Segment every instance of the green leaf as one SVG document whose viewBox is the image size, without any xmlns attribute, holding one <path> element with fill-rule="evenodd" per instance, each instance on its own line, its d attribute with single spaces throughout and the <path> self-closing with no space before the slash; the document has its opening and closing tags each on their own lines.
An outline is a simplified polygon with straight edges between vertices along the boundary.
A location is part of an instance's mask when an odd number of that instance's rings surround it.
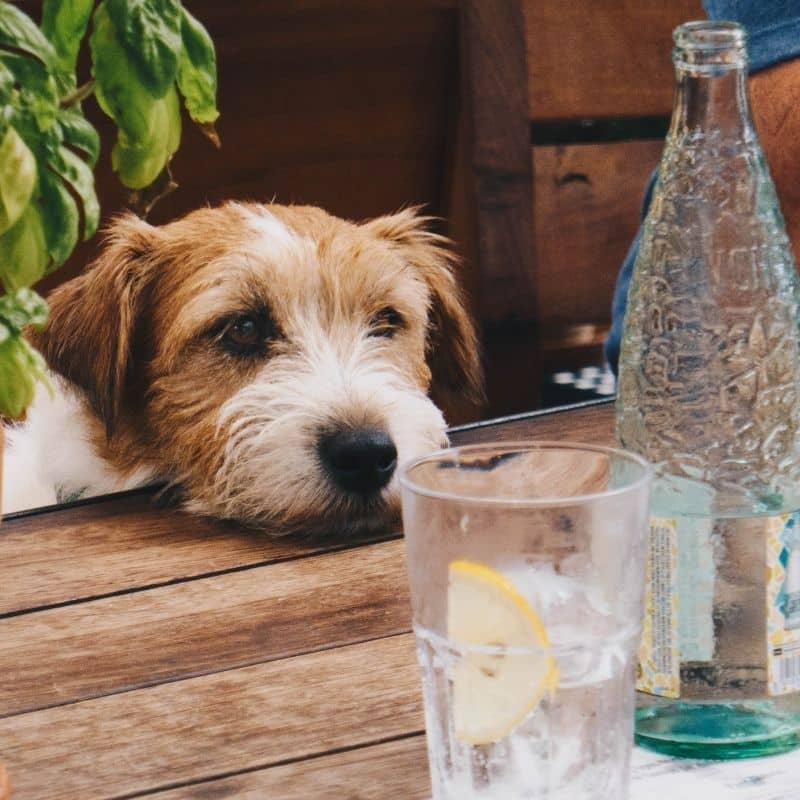
<svg viewBox="0 0 800 800">
<path fill-rule="evenodd" d="M 52 260 L 48 272 L 62 265 L 72 253 L 79 239 L 80 216 L 76 202 L 66 187 L 62 179 L 45 168 L 40 175 L 38 205 L 48 250 Z"/>
<path fill-rule="evenodd" d="M 13 127 L 9 127 L 0 145 L 0 235 L 11 228 L 22 215 L 29 203 L 36 185 L 37 173 L 36 161 L 33 154 Z"/>
<path fill-rule="evenodd" d="M 67 182 L 81 199 L 84 218 L 84 240 L 89 239 L 96 231 L 99 224 L 100 209 L 95 190 L 94 175 L 91 167 L 75 153 L 64 147 L 60 147 L 58 157 L 50 161 L 51 168 Z"/>
<path fill-rule="evenodd" d="M 58 117 L 58 122 L 60 126 L 64 143 L 82 152 L 92 167 L 96 165 L 100 150 L 100 138 L 96 129 L 80 111 L 73 109 L 61 111 Z"/>
<path fill-rule="evenodd" d="M 8 294 L 0 297 L 0 320 L 12 334 L 20 334 L 24 328 L 30 325 L 40 328 L 44 326 L 48 318 L 48 308 L 46 302 L 37 293 L 30 289 L 24 288 L 14 293 Z"/>
<path fill-rule="evenodd" d="M 52 71 L 57 65 L 57 58 L 54 48 L 34 22 L 23 12 L 13 5 L 7 2 L 0 2 L 0 48 L 11 48 L 15 51 L 24 51 L 34 56 Z"/>
<path fill-rule="evenodd" d="M 5 135 L 10 126 L 14 113 L 13 107 L 9 105 L 0 105 L 0 139 L 2 139 Z"/>
<path fill-rule="evenodd" d="M 14 77 L 10 70 L 0 60 L 0 140 L 4 137 L 9 127 L 12 118 L 14 114 L 14 109 L 12 105 L 14 85 Z"/>
<path fill-rule="evenodd" d="M 202 124 L 212 124 L 220 115 L 216 103 L 217 81 L 217 71 L 215 49 L 212 41 L 204 26 L 187 11 L 183 8 L 181 31 L 183 46 L 179 59 L 177 79 L 179 89 L 184 98 L 188 113 L 195 122 Z"/>
<path fill-rule="evenodd" d="M 90 46 L 92 57 L 92 73 L 96 79 L 95 95 L 102 109 L 117 125 L 121 132 L 133 142 L 143 141 L 148 137 L 151 124 L 150 118 L 157 98 L 137 80 L 135 68 L 119 41 L 116 32 L 107 12 L 106 3 L 102 2 L 95 11 Z"/>
<path fill-rule="evenodd" d="M 11 71 L 0 61 L 0 102 L 7 103 L 11 101 L 12 93 L 14 86 L 14 77 Z"/>
<path fill-rule="evenodd" d="M 50 385 L 46 363 L 40 354 L 35 351 L 20 335 L 12 335 L 0 338 L 0 414 L 13 419 L 20 417 L 33 400 L 37 381 Z"/>
<path fill-rule="evenodd" d="M 125 186 L 132 189 L 143 189 L 155 181 L 169 162 L 179 146 L 181 137 L 181 121 L 179 101 L 177 92 L 173 86 L 161 99 L 154 102 L 148 135 L 136 141 L 127 136 L 121 131 L 112 151 L 112 166 Z"/>
<path fill-rule="evenodd" d="M 7 288 L 13 291 L 24 287 L 33 286 L 45 273 L 49 259 L 47 244 L 41 219 L 37 210 L 33 205 L 28 205 L 21 217 L 10 229 L 0 236 L 0 277 Z"/>
<path fill-rule="evenodd" d="M 13 76 L 16 97 L 12 101 L 16 109 L 34 119 L 39 131 L 47 131 L 54 123 L 58 112 L 60 98 L 58 88 L 50 71 L 37 60 L 20 54 L 0 50 L 0 62 Z M 23 133 L 23 138 L 29 139 Z"/>
<path fill-rule="evenodd" d="M 39 216 L 49 256 L 46 265 L 48 271 L 62 264 L 73 251 L 79 237 L 80 221 L 80 208 L 84 211 L 84 231 L 87 238 L 95 232 L 99 217 L 99 208 L 94 189 L 92 167 L 84 160 L 90 156 L 85 153 L 81 155 L 64 146 L 63 126 L 59 124 L 44 132 L 38 132 L 34 123 L 29 123 L 25 130 L 35 159 L 38 176 L 32 204 Z M 71 117 L 80 117 L 80 111 L 61 112 L 61 116 L 67 118 L 67 127 L 70 131 Z M 82 200 L 79 208 L 74 194 Z M 15 126 L 21 117 L 15 117 Z M 72 193 L 66 185 L 73 187 Z"/>
<path fill-rule="evenodd" d="M 107 10 L 120 42 L 136 68 L 138 74 L 145 86 L 157 97 L 162 97 L 175 80 L 178 68 L 178 58 L 182 48 L 181 31 L 181 6 L 178 0 L 104 0 Z"/>
<path fill-rule="evenodd" d="M 43 33 L 52 44 L 55 52 L 58 66 L 63 73 L 71 74 L 75 72 L 78 54 L 94 4 L 94 0 L 44 0 L 41 27 Z"/>
<path fill-rule="evenodd" d="M 108 13 L 106 2 L 102 2 L 95 11 L 93 31 L 90 41 L 96 85 L 96 95 L 101 107 L 118 125 L 118 136 L 112 152 L 112 165 L 124 185 L 134 189 L 145 188 L 157 178 L 179 145 L 181 130 L 180 109 L 176 90 L 173 85 L 158 99 L 136 79 L 137 74 L 120 43 Z"/>
</svg>

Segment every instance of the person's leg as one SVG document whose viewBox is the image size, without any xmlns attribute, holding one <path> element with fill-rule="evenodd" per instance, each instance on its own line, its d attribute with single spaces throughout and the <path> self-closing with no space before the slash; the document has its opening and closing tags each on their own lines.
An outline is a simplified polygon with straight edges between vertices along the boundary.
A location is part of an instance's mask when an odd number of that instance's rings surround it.
<svg viewBox="0 0 800 800">
<path fill-rule="evenodd" d="M 627 303 L 627 295 L 634 264 L 637 255 L 642 232 L 641 224 L 635 238 L 630 246 L 621 269 L 617 277 L 612 304 L 612 324 L 604 348 L 605 358 L 616 375 L 625 310 Z M 642 220 L 647 215 L 657 174 L 654 170 L 646 187 L 642 204 Z"/>
<path fill-rule="evenodd" d="M 800 58 L 778 64 L 750 76 L 749 83 L 753 115 L 757 131 L 775 184 L 796 260 L 800 264 Z"/>
</svg>

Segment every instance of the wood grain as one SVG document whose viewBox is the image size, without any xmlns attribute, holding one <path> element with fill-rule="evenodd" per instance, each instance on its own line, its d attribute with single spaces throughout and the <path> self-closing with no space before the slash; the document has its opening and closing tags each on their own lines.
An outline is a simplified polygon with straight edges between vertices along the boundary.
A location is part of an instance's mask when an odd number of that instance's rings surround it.
<svg viewBox="0 0 800 800">
<path fill-rule="evenodd" d="M 539 313 L 543 338 L 560 326 L 593 323 L 610 323 L 613 291 L 617 275 L 639 225 L 642 197 L 649 175 L 658 163 L 664 144 L 659 141 L 634 141 L 621 143 L 533 148 L 535 176 L 535 220 Z"/>
<path fill-rule="evenodd" d="M 700 0 L 599 0 L 592 3 L 566 3 L 561 0 L 523 0 L 529 68 L 528 99 L 531 119 L 560 119 L 659 114 L 669 114 L 672 99 L 673 73 L 670 57 L 672 44 L 671 34 L 674 27 L 686 21 L 706 18 Z"/>
<path fill-rule="evenodd" d="M 481 323 L 490 415 L 539 406 L 538 379 L 523 387 L 514 381 L 515 351 L 522 350 L 522 357 L 536 370 L 537 311 L 535 253 L 531 223 L 533 211 L 533 191 L 529 125 L 525 88 L 527 72 L 521 10 L 516 0 L 464 0 L 460 5 L 460 43 L 462 122 L 460 132 L 467 142 L 466 157 L 459 163 L 465 174 L 461 182 L 473 206 L 473 212 L 453 222 L 455 238 L 468 244 L 473 287 L 473 305 Z M 457 230 L 458 222 L 475 227 L 473 231 Z M 506 389 L 516 383 L 516 397 Z"/>
<path fill-rule="evenodd" d="M 423 724 L 419 679 L 411 635 L 403 635 L 116 695 L 0 720 L 2 754 L 14 786 L 14 800 L 53 800 L 67 798 L 96 800 L 152 791 L 329 752 L 421 732 Z"/>
<path fill-rule="evenodd" d="M 273 537 L 232 524 L 194 516 L 175 510 L 154 508 L 148 495 L 140 494 L 119 499 L 106 500 L 70 509 L 5 521 L 0 528 L 0 614 L 102 596 L 258 564 L 263 564 L 343 547 L 356 543 L 335 538 L 317 542 Z"/>
<path fill-rule="evenodd" d="M 4 522 L 0 530 L 0 614 L 12 613 L 204 576 L 233 569 L 271 563 L 355 544 L 333 539 L 319 543 L 290 539 L 276 539 L 234 525 L 193 516 L 174 510 L 153 508 L 149 496 L 139 495 L 121 499 L 107 500 L 58 512 L 46 513 Z M 547 437 L 552 430 L 554 438 L 578 430 L 586 436 L 602 434 L 604 428 L 581 427 L 582 412 L 563 423 L 560 415 L 521 420 L 510 425 L 483 427 L 454 437 L 455 442 L 472 435 L 477 439 Z M 611 416 L 607 417 L 604 430 L 611 432 Z"/>
<path fill-rule="evenodd" d="M 207 782 L 151 795 L 154 800 L 263 800 L 269 798 L 288 800 L 384 800 L 391 797 L 400 800 L 430 800 L 430 787 L 425 738 L 420 735 L 405 739 L 293 763 L 220 780 Z"/>
<path fill-rule="evenodd" d="M 87 603 L 0 620 L 0 717 L 180 679 L 410 631 L 410 611 L 402 541 L 396 541 L 317 557 L 306 558 Z"/>
<path fill-rule="evenodd" d="M 152 795 L 167 800 L 183 798 L 338 797 L 427 797 L 428 784 L 423 745 L 419 675 L 408 633 L 408 608 L 401 542 L 391 541 L 325 554 L 299 542 L 267 540 L 238 529 L 150 507 L 146 497 L 128 497 L 18 520 L 0 529 L 0 588 L 12 579 L 21 596 L 38 595 L 37 581 L 67 576 L 61 597 L 76 601 L 63 607 L 17 614 L 0 621 L 0 700 L 13 715 L 0 719 L 0 753 L 14 787 L 14 800 L 93 800 Z M 614 406 L 606 404 L 561 414 L 531 415 L 453 432 L 453 442 L 530 438 L 609 441 Z M 81 575 L 94 587 L 134 586 L 143 589 L 89 602 L 77 576 Z M 181 576 L 175 584 L 145 589 L 142 578 Z M 16 560 L 26 565 L 21 573 L 14 573 Z M 80 559 L 90 562 L 80 573 Z"/>
<path fill-rule="evenodd" d="M 479 307 L 483 322 L 502 322 L 510 317 L 528 320 L 535 307 L 535 291 L 532 238 L 530 227 L 532 211 L 532 174 L 529 153 L 529 131 L 524 90 L 526 70 L 524 41 L 522 37 L 520 11 L 517 3 L 506 0 L 464 0 L 461 4 L 461 59 L 463 64 L 464 100 L 470 123 L 470 175 L 474 185 L 473 195 L 477 203 L 478 257 L 481 268 Z"/>
<path fill-rule="evenodd" d="M 450 437 L 452 443 L 456 445 L 498 441 L 549 440 L 579 442 L 614 446 L 614 401 L 603 401 L 598 403 L 565 412 L 540 412 L 534 415 L 522 415 L 518 418 L 510 417 L 491 425 L 478 425 L 464 426 L 451 432 Z"/>
</svg>

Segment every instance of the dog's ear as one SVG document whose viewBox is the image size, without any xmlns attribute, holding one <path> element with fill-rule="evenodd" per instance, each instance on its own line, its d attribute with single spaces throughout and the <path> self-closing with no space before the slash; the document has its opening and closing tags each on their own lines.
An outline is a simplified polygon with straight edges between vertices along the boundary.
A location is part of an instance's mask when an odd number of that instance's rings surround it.
<svg viewBox="0 0 800 800">
<path fill-rule="evenodd" d="M 376 235 L 389 241 L 402 250 L 403 257 L 408 264 L 415 268 L 428 285 L 431 299 L 429 311 L 427 357 L 432 376 L 432 395 L 483 404 L 484 399 L 483 376 L 477 336 L 461 290 L 454 275 L 454 269 L 459 263 L 449 239 L 428 229 L 433 218 L 420 215 L 417 208 L 408 208 L 394 214 L 377 218 L 367 224 Z"/>
<path fill-rule="evenodd" d="M 33 334 L 32 338 L 52 369 L 83 390 L 92 406 L 104 423 L 109 436 L 113 433 L 120 409 L 126 381 L 131 368 L 131 356 L 137 320 L 143 311 L 143 292 L 153 270 L 153 252 L 159 231 L 131 214 L 116 219 L 107 230 L 107 242 L 102 252 L 85 273 L 55 289 L 48 297 L 50 312 L 48 324 L 42 332 Z"/>
</svg>

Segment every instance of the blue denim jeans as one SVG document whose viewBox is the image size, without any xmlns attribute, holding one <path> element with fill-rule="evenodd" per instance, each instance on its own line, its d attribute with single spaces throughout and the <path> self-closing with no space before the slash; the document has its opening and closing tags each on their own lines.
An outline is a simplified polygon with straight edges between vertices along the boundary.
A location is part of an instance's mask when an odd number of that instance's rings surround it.
<svg viewBox="0 0 800 800">
<path fill-rule="evenodd" d="M 736 21 L 745 26 L 748 36 L 748 49 L 750 72 L 755 72 L 783 61 L 800 56 L 800 0 L 704 0 L 704 9 L 710 19 Z M 617 279 L 612 305 L 612 324 L 605 346 L 606 358 L 616 374 L 628 289 L 641 235 L 641 226 L 629 249 Z M 655 172 L 651 177 L 645 190 L 642 212 L 642 220 L 648 211 L 656 176 Z"/>
</svg>

